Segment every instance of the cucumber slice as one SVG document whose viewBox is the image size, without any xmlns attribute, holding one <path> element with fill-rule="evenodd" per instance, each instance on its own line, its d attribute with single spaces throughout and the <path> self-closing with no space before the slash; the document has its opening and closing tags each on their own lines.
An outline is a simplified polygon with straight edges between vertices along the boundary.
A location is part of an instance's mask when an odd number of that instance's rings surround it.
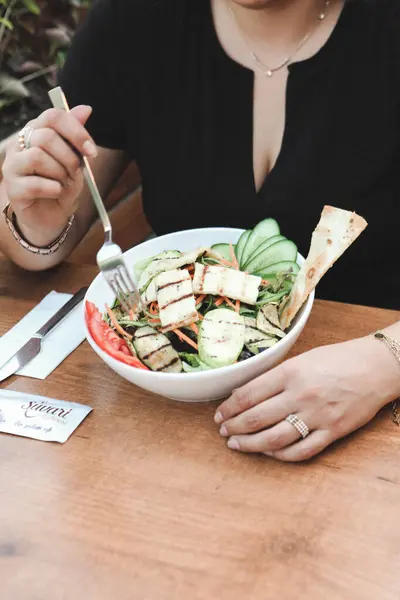
<svg viewBox="0 0 400 600">
<path fill-rule="evenodd" d="M 248 263 L 256 256 L 260 253 L 265 250 L 270 246 L 279 241 L 285 240 L 286 239 L 284 235 L 279 234 L 271 237 L 261 243 L 255 250 L 244 265 L 243 266 L 244 270 L 246 267 L 247 263 Z"/>
<path fill-rule="evenodd" d="M 230 245 L 226 243 L 219 243 L 212 246 L 211 245 L 211 250 L 215 251 L 217 253 L 224 259 L 230 261 L 231 259 Z"/>
<path fill-rule="evenodd" d="M 292 261 L 288 261 L 284 260 L 270 265 L 262 269 L 258 270 L 253 273 L 254 275 L 261 276 L 263 279 L 272 280 L 277 273 L 292 272 L 295 276 L 299 272 L 300 268 L 296 262 Z"/>
<path fill-rule="evenodd" d="M 253 273 L 256 271 L 264 270 L 272 264 L 284 261 L 295 261 L 297 254 L 297 247 L 291 240 L 283 240 L 277 242 L 270 246 L 265 250 L 261 252 L 246 264 L 246 269 L 249 273 Z"/>
<path fill-rule="evenodd" d="M 253 230 L 245 230 L 241 235 L 236 245 L 235 252 L 239 264 L 241 267 L 242 263 L 243 251 L 245 247 L 249 237 L 251 235 L 252 231 Z"/>
<path fill-rule="evenodd" d="M 242 351 L 244 344 L 245 330 L 244 317 L 232 310 L 224 308 L 220 308 L 207 312 L 199 327 L 198 342 L 200 360 L 211 367 L 222 367 L 234 363 L 237 359 Z"/>
<path fill-rule="evenodd" d="M 248 239 L 242 254 L 242 264 L 246 263 L 250 256 L 263 241 L 273 236 L 280 234 L 279 224 L 272 218 L 268 218 L 258 223 L 253 229 L 251 234 Z"/>
</svg>

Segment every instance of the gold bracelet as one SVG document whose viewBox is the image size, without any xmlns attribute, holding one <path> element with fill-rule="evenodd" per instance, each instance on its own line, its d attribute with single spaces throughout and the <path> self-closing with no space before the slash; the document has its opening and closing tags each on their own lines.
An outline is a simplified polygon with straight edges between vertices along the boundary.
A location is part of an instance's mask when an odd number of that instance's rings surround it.
<svg viewBox="0 0 400 600">
<path fill-rule="evenodd" d="M 375 338 L 384 342 L 394 355 L 395 359 L 400 363 L 400 343 L 392 338 L 388 336 L 381 331 L 377 331 L 374 335 Z M 398 407 L 397 403 L 400 399 L 393 401 L 392 405 L 393 419 L 394 423 L 400 426 L 400 416 Z"/>
</svg>

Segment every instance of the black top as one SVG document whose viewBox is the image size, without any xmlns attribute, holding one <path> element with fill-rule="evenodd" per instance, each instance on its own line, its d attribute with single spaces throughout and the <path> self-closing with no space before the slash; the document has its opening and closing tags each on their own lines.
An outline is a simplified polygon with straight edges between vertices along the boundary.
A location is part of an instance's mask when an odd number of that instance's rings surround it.
<svg viewBox="0 0 400 600">
<path fill-rule="evenodd" d="M 103 147 L 124 149 L 138 163 L 142 177 L 145 212 L 157 234 L 201 226 L 230 226 L 248 228 L 269 215 L 279 222 L 282 233 L 296 242 L 302 255 L 307 254 L 311 235 L 325 203 L 357 212 L 369 221 L 368 228 L 317 286 L 321 298 L 400 309 L 400 127 L 400 0 L 352 0 L 346 5 L 329 40 L 314 57 L 290 66 L 287 93 L 286 124 L 281 152 L 276 164 L 257 194 L 254 183 L 252 157 L 253 72 L 230 59 L 220 45 L 214 27 L 209 0 L 100 0 L 76 37 L 60 80 L 70 104 L 87 103 L 94 108 L 88 127 L 96 142 Z"/>
</svg>

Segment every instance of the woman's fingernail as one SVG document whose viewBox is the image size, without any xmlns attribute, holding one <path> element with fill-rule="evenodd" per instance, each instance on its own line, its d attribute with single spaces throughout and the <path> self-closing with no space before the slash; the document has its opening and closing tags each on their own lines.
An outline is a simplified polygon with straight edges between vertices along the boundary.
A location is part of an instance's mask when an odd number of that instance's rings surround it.
<svg viewBox="0 0 400 600">
<path fill-rule="evenodd" d="M 90 140 L 86 140 L 83 145 L 83 150 L 85 155 L 93 158 L 97 156 L 97 151 L 96 147 Z"/>
<path fill-rule="evenodd" d="M 264 455 L 271 457 L 273 456 L 273 452 L 263 452 Z"/>
<path fill-rule="evenodd" d="M 214 419 L 215 423 L 218 424 L 222 423 L 224 419 L 222 413 L 219 411 L 218 410 L 215 414 Z"/>
<path fill-rule="evenodd" d="M 227 443 L 228 448 L 229 448 L 232 450 L 240 450 L 240 446 L 238 442 L 235 438 L 230 438 Z"/>
<path fill-rule="evenodd" d="M 228 432 L 228 431 L 225 425 L 222 425 L 219 431 L 220 435 L 224 437 L 227 437 L 229 435 Z"/>
</svg>

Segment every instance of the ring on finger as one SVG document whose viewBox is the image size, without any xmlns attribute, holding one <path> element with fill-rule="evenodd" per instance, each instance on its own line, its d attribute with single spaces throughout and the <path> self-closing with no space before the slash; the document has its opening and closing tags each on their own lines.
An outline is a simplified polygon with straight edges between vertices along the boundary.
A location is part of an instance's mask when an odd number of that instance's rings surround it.
<svg viewBox="0 0 400 600">
<path fill-rule="evenodd" d="M 34 130 L 33 126 L 28 125 L 24 125 L 26 126 L 19 132 L 18 141 L 21 150 L 26 150 L 31 148 L 31 137 Z"/>
<path fill-rule="evenodd" d="M 310 431 L 306 423 L 296 415 L 294 414 L 289 414 L 286 418 L 285 420 L 287 421 L 299 432 L 303 439 L 307 437 L 310 433 Z"/>
</svg>

